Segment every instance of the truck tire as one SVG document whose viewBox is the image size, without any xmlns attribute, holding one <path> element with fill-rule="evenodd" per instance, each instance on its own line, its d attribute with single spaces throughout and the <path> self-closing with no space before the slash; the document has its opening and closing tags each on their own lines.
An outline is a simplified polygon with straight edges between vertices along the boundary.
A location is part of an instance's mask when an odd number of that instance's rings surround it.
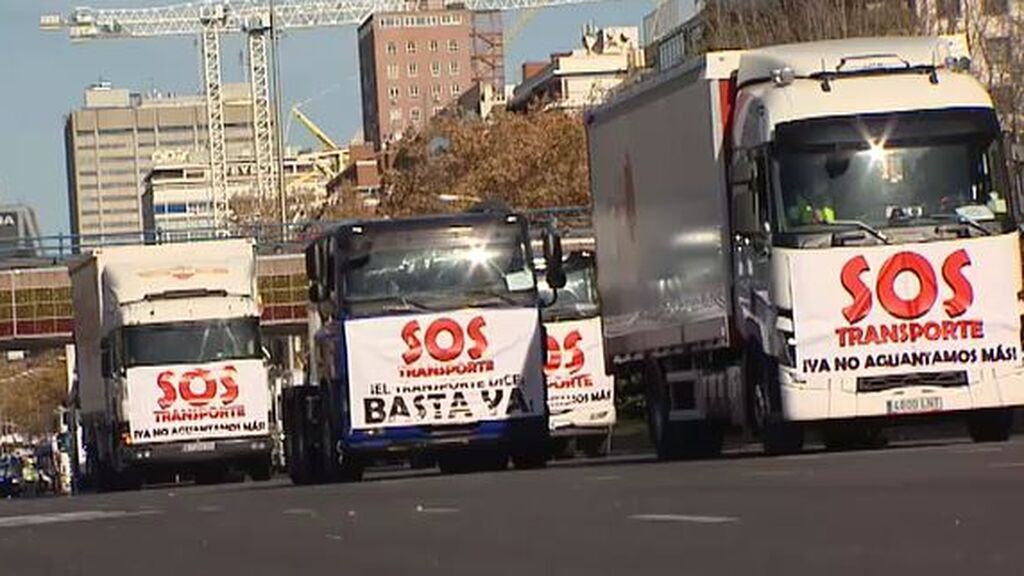
<svg viewBox="0 0 1024 576">
<path fill-rule="evenodd" d="M 610 452 L 611 442 L 611 431 L 601 435 L 579 437 L 576 442 L 578 450 L 589 458 L 604 458 L 608 456 Z"/>
<path fill-rule="evenodd" d="M 693 459 L 715 457 L 722 452 L 724 437 L 724 428 L 716 423 L 706 420 L 679 422 L 669 420 L 670 403 L 667 394 L 667 388 L 662 367 L 656 360 L 649 360 L 645 368 L 647 419 L 651 440 L 659 460 Z"/>
<path fill-rule="evenodd" d="M 643 380 L 645 388 L 645 400 L 649 435 L 659 460 L 675 460 L 683 457 L 685 452 L 683 444 L 681 426 L 669 420 L 669 408 L 662 369 L 656 360 L 648 360 L 645 364 Z"/>
<path fill-rule="evenodd" d="M 1009 408 L 998 408 L 975 411 L 967 414 L 967 425 L 970 436 L 974 442 L 982 443 L 993 442 L 1003 442 L 1008 441 L 1012 433 L 1013 419 L 1013 410 Z"/>
<path fill-rule="evenodd" d="M 521 449 L 512 451 L 511 460 L 513 467 L 517 470 L 533 470 L 546 468 L 548 463 L 548 454 L 542 449 Z"/>
<path fill-rule="evenodd" d="M 764 354 L 759 344 L 755 342 L 748 347 L 745 360 L 749 402 L 748 406 L 751 410 L 751 418 L 753 427 L 760 436 L 764 453 L 768 455 L 796 454 L 802 451 L 804 440 L 804 427 L 797 423 L 785 421 L 782 416 L 781 390 L 778 375 L 778 366 L 775 360 Z"/>
<path fill-rule="evenodd" d="M 310 391 L 309 386 L 301 389 L 297 387 L 292 389 L 286 389 L 284 394 L 285 416 L 285 456 L 287 472 L 293 484 L 298 485 L 308 485 L 316 482 L 319 475 L 316 459 L 316 449 L 313 442 L 316 438 L 308 433 L 309 425 L 305 417 L 305 403 Z"/>
<path fill-rule="evenodd" d="M 329 483 L 342 482 L 359 482 L 363 479 L 364 465 L 362 459 L 342 449 L 337 440 L 331 422 L 330 411 L 322 405 L 321 414 L 321 440 L 322 480 Z"/>
<path fill-rule="evenodd" d="M 273 464 L 271 459 L 268 455 L 268 457 L 255 460 L 248 468 L 248 473 L 251 480 L 255 482 L 262 482 L 269 481 L 273 475 Z"/>
</svg>

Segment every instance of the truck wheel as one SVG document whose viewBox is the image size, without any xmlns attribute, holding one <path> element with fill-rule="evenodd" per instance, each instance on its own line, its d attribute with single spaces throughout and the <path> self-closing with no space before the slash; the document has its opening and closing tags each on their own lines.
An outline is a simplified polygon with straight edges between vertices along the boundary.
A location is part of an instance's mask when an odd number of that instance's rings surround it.
<svg viewBox="0 0 1024 576">
<path fill-rule="evenodd" d="M 248 472 L 252 481 L 259 482 L 269 481 L 272 477 L 273 473 L 273 464 L 270 457 L 257 459 L 249 468 Z"/>
<path fill-rule="evenodd" d="M 293 484 L 300 485 L 312 484 L 315 480 L 316 476 L 310 448 L 300 428 L 289 432 L 287 440 L 288 448 L 286 463 L 288 474 Z"/>
<path fill-rule="evenodd" d="M 573 452 L 570 443 L 570 438 L 566 437 L 551 437 L 549 443 L 550 458 L 558 460 L 565 460 L 573 458 Z"/>
<path fill-rule="evenodd" d="M 611 440 L 611 431 L 602 435 L 581 437 L 577 439 L 577 448 L 589 458 L 603 458 L 608 456 L 610 452 Z"/>
<path fill-rule="evenodd" d="M 337 441 L 331 423 L 330 413 L 326 409 L 322 411 L 321 422 L 321 445 L 323 465 L 323 479 L 327 482 L 361 482 L 364 471 L 364 465 L 362 460 L 356 456 L 344 450 L 339 451 L 341 447 Z"/>
<path fill-rule="evenodd" d="M 760 435 L 765 454 L 774 455 L 794 454 L 802 451 L 804 440 L 804 430 L 800 424 L 785 421 L 782 417 L 781 394 L 778 378 L 778 367 L 776 362 L 765 355 L 758 346 L 751 346 L 747 352 L 747 366 L 748 390 L 754 428 Z"/>
<path fill-rule="evenodd" d="M 1008 408 L 998 408 L 971 412 L 967 416 L 967 425 L 970 436 L 974 442 L 1005 442 L 1011 437 L 1013 422 L 1013 410 Z"/>
<path fill-rule="evenodd" d="M 685 448 L 682 441 L 683 434 L 680 425 L 669 420 L 669 407 L 662 370 L 657 361 L 651 360 L 645 365 L 644 382 L 646 390 L 645 399 L 648 427 L 651 441 L 654 446 L 659 460 L 673 460 L 681 458 L 685 455 Z"/>
<path fill-rule="evenodd" d="M 517 470 L 530 470 L 547 468 L 548 460 L 548 454 L 541 450 L 520 449 L 522 450 L 513 450 L 511 457 L 513 467 Z"/>
</svg>

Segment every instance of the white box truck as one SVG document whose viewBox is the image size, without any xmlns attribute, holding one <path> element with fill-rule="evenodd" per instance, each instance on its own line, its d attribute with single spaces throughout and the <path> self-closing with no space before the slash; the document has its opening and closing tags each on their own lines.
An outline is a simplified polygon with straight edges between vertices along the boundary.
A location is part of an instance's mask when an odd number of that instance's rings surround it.
<svg viewBox="0 0 1024 576">
<path fill-rule="evenodd" d="M 112 247 L 93 252 L 70 265 L 74 310 L 74 335 L 77 348 L 77 399 L 86 454 L 86 476 L 101 489 L 135 487 L 149 474 L 189 472 L 200 481 L 220 479 L 230 468 L 245 469 L 254 479 L 263 480 L 271 475 L 270 389 L 260 336 L 254 245 L 249 240 L 220 240 L 198 243 Z"/>
<path fill-rule="evenodd" d="M 768 453 L 799 451 L 807 424 L 819 425 L 829 447 L 872 443 L 884 424 L 944 414 L 963 416 L 975 441 L 1004 440 L 1011 432 L 1012 408 L 1024 404 L 1021 327 L 1020 201 L 1010 193 L 1000 128 L 990 95 L 972 75 L 963 37 L 841 40 L 710 54 L 631 86 L 587 117 L 600 291 L 609 365 L 622 376 L 644 379 L 651 434 L 661 457 L 718 452 L 726 425 L 746 425 L 759 433 Z"/>
</svg>

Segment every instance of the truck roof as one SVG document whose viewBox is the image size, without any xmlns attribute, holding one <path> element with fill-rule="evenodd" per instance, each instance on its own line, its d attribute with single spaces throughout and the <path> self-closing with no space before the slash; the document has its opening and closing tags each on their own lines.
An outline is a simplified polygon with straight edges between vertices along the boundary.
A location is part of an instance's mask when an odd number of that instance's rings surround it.
<svg viewBox="0 0 1024 576">
<path fill-rule="evenodd" d="M 425 229 L 463 224 L 468 225 L 483 224 L 501 222 L 508 222 L 511 217 L 514 223 L 523 219 L 522 215 L 508 211 L 484 211 L 480 212 L 463 212 L 459 213 L 394 219 L 376 219 L 358 220 L 342 223 L 328 230 L 324 235 L 331 235 L 342 229 L 348 229 L 359 227 L 370 230 L 392 230 Z"/>
<path fill-rule="evenodd" d="M 779 45 L 744 51 L 740 57 L 737 81 L 741 86 L 747 83 L 771 79 L 774 71 L 789 67 L 796 77 L 808 77 L 818 74 L 895 67 L 943 67 L 948 58 L 968 57 L 966 38 L 961 35 L 935 37 L 889 37 L 859 38 Z"/>
</svg>

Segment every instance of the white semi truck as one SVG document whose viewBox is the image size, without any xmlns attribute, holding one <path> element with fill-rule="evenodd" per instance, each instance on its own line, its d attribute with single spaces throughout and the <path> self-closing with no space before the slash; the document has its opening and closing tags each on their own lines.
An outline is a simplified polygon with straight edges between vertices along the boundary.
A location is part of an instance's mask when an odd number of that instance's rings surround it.
<svg viewBox="0 0 1024 576">
<path fill-rule="evenodd" d="M 248 240 L 226 240 L 197 243 L 114 247 L 98 250 L 71 264 L 78 377 L 75 403 L 81 422 L 86 460 L 85 476 L 101 489 L 136 487 L 150 474 L 189 473 L 200 481 L 216 481 L 231 469 L 245 470 L 257 481 L 271 476 L 270 390 L 260 335 L 254 245 Z"/>
<path fill-rule="evenodd" d="M 800 450 L 807 425 L 816 424 L 831 448 L 871 442 L 882 425 L 943 414 L 963 416 L 975 441 L 1001 441 L 1011 434 L 1012 408 L 1024 404 L 1024 367 L 1021 354 L 1021 289 L 1020 202 L 1010 192 L 999 123 L 989 94 L 969 72 L 970 63 L 962 37 L 843 40 L 709 54 L 630 87 L 587 118 L 601 300 L 609 365 L 621 376 L 644 379 L 651 434 L 661 457 L 718 453 L 726 426 L 745 425 L 760 433 L 766 452 L 781 453 Z"/>
</svg>

